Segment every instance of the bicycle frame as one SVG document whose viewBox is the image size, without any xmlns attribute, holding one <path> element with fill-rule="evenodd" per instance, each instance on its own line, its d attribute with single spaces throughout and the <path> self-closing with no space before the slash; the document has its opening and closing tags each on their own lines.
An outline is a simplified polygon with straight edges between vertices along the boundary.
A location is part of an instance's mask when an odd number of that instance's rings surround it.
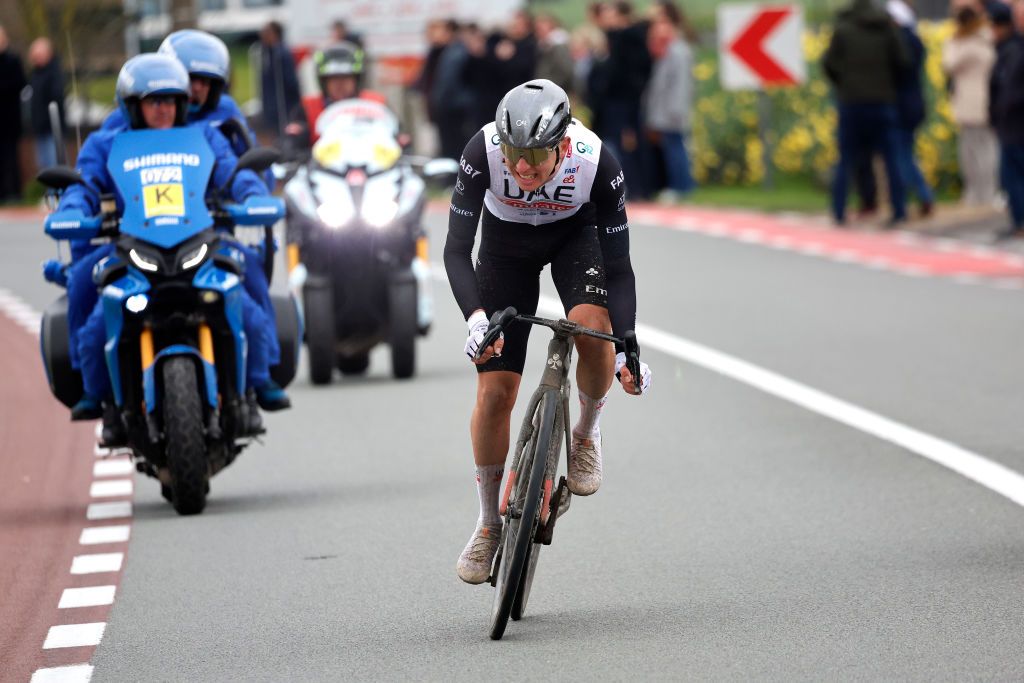
<svg viewBox="0 0 1024 683">
<path fill-rule="evenodd" d="M 531 397 L 526 413 L 529 417 L 524 421 L 517 439 L 509 474 L 499 511 L 504 515 L 513 489 L 518 478 L 518 473 L 522 471 L 522 458 L 528 451 L 527 447 L 536 429 L 531 420 L 544 396 L 551 392 L 557 392 L 561 394 L 557 409 L 561 415 L 556 414 L 556 425 L 560 416 L 563 429 L 567 454 L 571 445 L 571 436 L 568 422 L 571 382 L 568 376 L 574 344 L 569 331 L 557 331 L 548 346 L 546 367 L 541 379 L 540 384 Z M 553 458 L 550 453 L 545 471 L 544 495 L 541 510 L 541 526 L 547 525 L 550 512 L 549 508 L 554 479 L 559 460 L 560 449 L 556 449 Z"/>
</svg>

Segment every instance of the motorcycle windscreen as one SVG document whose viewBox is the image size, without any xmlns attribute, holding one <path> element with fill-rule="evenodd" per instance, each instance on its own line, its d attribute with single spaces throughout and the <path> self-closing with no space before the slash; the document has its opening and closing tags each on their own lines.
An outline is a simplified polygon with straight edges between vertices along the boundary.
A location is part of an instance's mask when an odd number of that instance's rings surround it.
<svg viewBox="0 0 1024 683">
<path fill-rule="evenodd" d="M 127 131 L 116 136 L 107 163 L 107 167 L 123 200 L 124 210 L 119 231 L 163 248 L 169 248 L 179 244 L 214 224 L 206 205 L 205 197 L 215 158 L 201 128 L 197 127 L 178 127 L 162 130 Z"/>
</svg>

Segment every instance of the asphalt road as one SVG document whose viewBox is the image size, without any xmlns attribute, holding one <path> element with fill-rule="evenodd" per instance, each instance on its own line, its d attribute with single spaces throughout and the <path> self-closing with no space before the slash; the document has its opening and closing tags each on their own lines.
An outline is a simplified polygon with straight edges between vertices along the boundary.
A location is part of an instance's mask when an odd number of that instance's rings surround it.
<svg viewBox="0 0 1024 683">
<path fill-rule="evenodd" d="M 454 564 L 478 513 L 467 431 L 475 374 L 461 353 L 465 327 L 445 284 L 438 283 L 435 331 L 420 344 L 420 373 L 409 383 L 389 379 L 386 352 L 375 353 L 368 377 L 314 389 L 302 374 L 290 390 L 294 409 L 267 417 L 269 435 L 214 480 L 209 507 L 200 517 L 178 518 L 160 497 L 156 482 L 137 477 L 133 526 L 124 575 L 103 641 L 94 656 L 94 681 L 371 680 L 597 679 L 821 680 L 826 679 L 1007 680 L 1024 678 L 1024 509 L 1003 497 L 913 453 L 666 354 L 644 353 L 655 374 L 653 391 L 639 400 L 615 392 L 603 418 L 605 482 L 598 496 L 575 500 L 539 566 L 528 615 L 496 643 L 486 637 L 492 589 L 466 586 L 455 577 Z M 1022 293 L 900 276 L 708 237 L 636 225 L 632 239 L 642 322 L 747 360 L 1024 472 L 1024 423 L 1020 419 Z M 54 250 L 33 225 L 6 224 L 0 237 L 0 284 L 41 309 L 56 291 L 37 277 L 39 261 Z M 524 388 L 539 378 L 545 339 L 539 329 L 533 335 Z M 443 221 L 430 217 L 435 255 L 443 244 Z"/>
</svg>

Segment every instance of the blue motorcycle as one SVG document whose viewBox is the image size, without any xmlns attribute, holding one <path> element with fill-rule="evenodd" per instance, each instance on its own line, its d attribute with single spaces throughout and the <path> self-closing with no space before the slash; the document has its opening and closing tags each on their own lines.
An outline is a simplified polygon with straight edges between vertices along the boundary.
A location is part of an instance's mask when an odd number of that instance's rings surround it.
<svg viewBox="0 0 1024 683">
<path fill-rule="evenodd" d="M 242 327 L 243 257 L 228 231 L 234 226 L 264 226 L 268 280 L 273 256 L 271 226 L 285 215 L 284 203 L 276 197 L 253 197 L 239 205 L 206 196 L 215 157 L 199 128 L 127 131 L 115 139 L 107 165 L 124 205 L 119 217 L 112 197 L 103 198 L 103 215 L 85 218 L 55 212 L 46 218 L 45 233 L 57 240 L 110 238 L 115 253 L 97 265 L 93 277 L 100 290 L 106 332 L 105 355 L 117 412 L 138 470 L 161 481 L 163 494 L 180 514 L 195 514 L 204 510 L 211 477 L 232 462 L 250 441 L 264 431 L 245 388 L 247 339 Z M 82 397 L 81 376 L 71 366 L 68 346 L 66 297 L 62 297 L 45 312 L 40 343 L 51 389 L 57 399 L 70 407 Z M 295 305 L 289 298 L 274 297 L 283 362 L 271 370 L 273 378 L 284 387 L 294 377 L 300 334 Z M 82 180 L 74 170 L 58 167 L 42 172 L 38 179 L 57 193 Z M 266 170 L 277 156 L 267 148 L 248 151 L 238 162 L 238 169 Z"/>
</svg>

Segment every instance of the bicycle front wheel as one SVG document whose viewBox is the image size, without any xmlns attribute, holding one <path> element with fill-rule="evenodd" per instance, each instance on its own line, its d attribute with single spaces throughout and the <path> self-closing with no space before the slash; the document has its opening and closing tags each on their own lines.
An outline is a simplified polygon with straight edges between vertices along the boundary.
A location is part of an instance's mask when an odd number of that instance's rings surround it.
<svg viewBox="0 0 1024 683">
<path fill-rule="evenodd" d="M 496 641 L 503 636 L 517 594 L 524 581 L 524 575 L 528 570 L 530 551 L 540 521 L 547 456 L 552 438 L 561 438 L 554 431 L 559 397 L 557 391 L 550 391 L 543 396 L 531 418 L 535 427 L 534 435 L 520 462 L 520 477 L 510 498 L 506 517 L 501 550 L 502 558 L 498 572 L 492 614 L 490 637 Z"/>
</svg>

